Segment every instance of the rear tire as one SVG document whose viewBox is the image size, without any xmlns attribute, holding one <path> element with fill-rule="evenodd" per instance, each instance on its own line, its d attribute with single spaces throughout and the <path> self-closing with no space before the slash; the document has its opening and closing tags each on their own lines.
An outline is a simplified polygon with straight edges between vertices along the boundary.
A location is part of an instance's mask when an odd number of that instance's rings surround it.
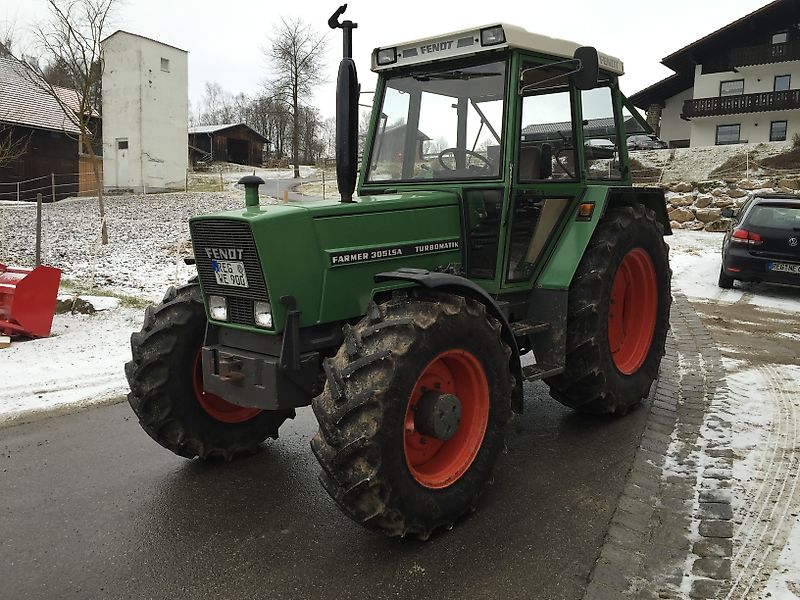
<svg viewBox="0 0 800 600">
<path fill-rule="evenodd" d="M 327 380 L 323 393 L 311 403 L 319 423 L 319 431 L 310 444 L 323 469 L 319 480 L 349 518 L 391 536 L 413 535 L 426 540 L 436 528 L 451 526 L 457 518 L 474 508 L 504 445 L 504 430 L 510 415 L 511 376 L 509 367 L 510 349 L 501 340 L 499 322 L 487 314 L 485 306 L 474 300 L 444 293 L 422 297 L 398 298 L 380 305 L 371 304 L 367 315 L 357 325 L 345 328 L 345 341 L 335 357 L 324 362 Z M 454 436 L 447 439 L 421 435 L 414 419 L 421 393 L 435 391 L 459 396 L 462 417 Z"/>
<path fill-rule="evenodd" d="M 657 375 L 661 359 L 664 354 L 671 302 L 668 248 L 663 240 L 663 228 L 652 211 L 639 204 L 611 208 L 597 228 L 574 277 L 569 291 L 565 373 L 546 380 L 553 398 L 577 411 L 593 414 L 625 414 L 645 397 Z"/>
<path fill-rule="evenodd" d="M 161 304 L 147 309 L 142 330 L 131 335 L 132 360 L 126 364 L 125 369 L 131 391 L 127 397 L 143 429 L 160 445 L 183 457 L 219 457 L 230 460 L 241 454 L 252 453 L 267 437 L 278 438 L 278 427 L 287 419 L 294 417 L 294 410 L 269 411 L 237 406 L 202 391 L 202 373 L 199 363 L 199 353 L 203 343 L 207 322 L 199 285 L 191 284 L 177 289 L 170 287 Z"/>
<path fill-rule="evenodd" d="M 721 265 L 718 280 L 718 286 L 723 289 L 731 289 L 734 287 L 734 283 L 735 279 L 725 274 L 723 267 Z"/>
</svg>

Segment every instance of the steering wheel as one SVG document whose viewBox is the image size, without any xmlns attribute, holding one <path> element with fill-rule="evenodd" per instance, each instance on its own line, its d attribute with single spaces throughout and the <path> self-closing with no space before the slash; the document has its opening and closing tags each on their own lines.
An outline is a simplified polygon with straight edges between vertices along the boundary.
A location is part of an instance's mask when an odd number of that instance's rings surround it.
<svg viewBox="0 0 800 600">
<path fill-rule="evenodd" d="M 458 170 L 449 166 L 443 161 L 443 157 L 448 153 L 453 154 L 454 158 L 458 154 L 462 154 L 465 156 L 471 156 L 476 157 L 482 161 L 485 166 L 481 167 L 490 170 L 494 167 L 492 164 L 487 158 L 475 151 L 467 150 L 466 150 L 453 147 L 442 150 L 438 155 L 438 161 L 442 168 L 449 171 L 455 171 Z"/>
</svg>

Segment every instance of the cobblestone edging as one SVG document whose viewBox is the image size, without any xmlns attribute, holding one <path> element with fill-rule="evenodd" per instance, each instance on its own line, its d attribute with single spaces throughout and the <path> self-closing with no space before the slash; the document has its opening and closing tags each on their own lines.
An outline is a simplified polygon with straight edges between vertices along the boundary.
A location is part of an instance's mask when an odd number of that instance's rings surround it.
<svg viewBox="0 0 800 600">
<path fill-rule="evenodd" d="M 718 598 L 728 591 L 730 579 L 733 529 L 731 499 L 733 453 L 729 442 L 730 422 L 709 414 L 713 405 L 724 402 L 727 393 L 720 357 L 710 335 L 684 296 L 676 294 L 672 308 L 670 332 L 646 427 L 625 487 L 588 585 L 584 600 L 607 600 L 627 597 L 647 599 L 672 598 Z"/>
</svg>

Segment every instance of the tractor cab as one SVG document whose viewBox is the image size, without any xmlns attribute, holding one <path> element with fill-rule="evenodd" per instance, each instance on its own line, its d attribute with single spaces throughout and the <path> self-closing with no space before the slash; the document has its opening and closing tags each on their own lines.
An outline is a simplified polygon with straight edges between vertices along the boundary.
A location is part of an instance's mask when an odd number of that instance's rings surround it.
<svg viewBox="0 0 800 600">
<path fill-rule="evenodd" d="M 547 250 L 557 228 L 580 194 L 592 196 L 591 186 L 630 186 L 630 171 L 625 140 L 628 135 L 647 130 L 647 126 L 619 91 L 618 77 L 623 74 L 623 62 L 589 47 L 532 33 L 508 24 L 496 24 L 373 50 L 372 69 L 380 75 L 368 139 L 364 148 L 359 194 L 368 195 L 424 189 L 447 189 L 455 191 L 463 201 L 467 254 L 467 276 L 485 281 L 494 292 L 526 285 L 540 270 L 539 257 Z M 580 218 L 592 221 L 594 204 L 590 197 Z M 508 232 L 501 230 L 502 215 L 510 215 Z"/>
</svg>

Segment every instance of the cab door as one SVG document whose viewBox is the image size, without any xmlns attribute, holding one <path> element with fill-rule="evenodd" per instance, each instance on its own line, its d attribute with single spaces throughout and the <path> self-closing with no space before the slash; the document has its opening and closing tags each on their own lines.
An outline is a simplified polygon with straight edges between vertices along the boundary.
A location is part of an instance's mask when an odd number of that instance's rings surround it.
<svg viewBox="0 0 800 600">
<path fill-rule="evenodd" d="M 580 165 L 582 154 L 577 151 L 582 136 L 575 117 L 579 110 L 574 89 L 570 84 L 567 67 L 563 65 L 544 65 L 533 59 L 521 61 L 520 82 L 516 122 L 511 128 L 515 141 L 507 234 L 505 249 L 503 291 L 530 289 L 541 269 L 550 248 L 582 188 L 581 183 L 582 171 Z"/>
</svg>

